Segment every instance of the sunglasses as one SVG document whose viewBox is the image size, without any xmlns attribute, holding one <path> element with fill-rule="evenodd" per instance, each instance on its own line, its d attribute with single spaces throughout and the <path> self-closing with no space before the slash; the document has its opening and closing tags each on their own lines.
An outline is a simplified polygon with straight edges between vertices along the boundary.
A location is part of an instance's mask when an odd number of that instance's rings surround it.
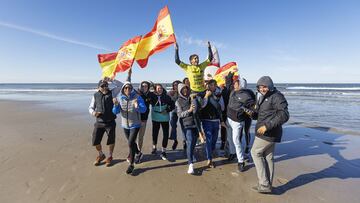
<svg viewBox="0 0 360 203">
<path fill-rule="evenodd" d="M 129 86 L 125 86 L 127 87 L 124 87 L 124 89 L 131 89 L 133 88 Z"/>
<path fill-rule="evenodd" d="M 104 88 L 108 87 L 108 85 L 106 84 L 104 84 L 99 87 Z"/>
</svg>

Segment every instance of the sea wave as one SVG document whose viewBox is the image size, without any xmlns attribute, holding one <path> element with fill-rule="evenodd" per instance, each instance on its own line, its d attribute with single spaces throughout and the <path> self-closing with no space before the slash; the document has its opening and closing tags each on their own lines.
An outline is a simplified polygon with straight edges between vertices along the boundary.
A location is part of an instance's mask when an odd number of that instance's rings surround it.
<svg viewBox="0 0 360 203">
<path fill-rule="evenodd" d="M 293 87 L 286 87 L 287 90 L 343 90 L 356 91 L 360 90 L 360 87 L 311 87 L 299 86 L 295 86 Z"/>
</svg>

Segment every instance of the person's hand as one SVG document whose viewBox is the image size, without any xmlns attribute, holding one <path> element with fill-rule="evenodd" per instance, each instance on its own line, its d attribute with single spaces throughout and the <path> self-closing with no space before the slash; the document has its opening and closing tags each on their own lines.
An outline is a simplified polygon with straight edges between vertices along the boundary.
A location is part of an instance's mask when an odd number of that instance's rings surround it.
<svg viewBox="0 0 360 203">
<path fill-rule="evenodd" d="M 100 112 L 93 112 L 93 116 L 98 117 L 103 113 Z"/>
<path fill-rule="evenodd" d="M 118 98 L 113 98 L 113 101 L 114 105 L 118 105 L 119 103 L 117 99 Z"/>
<path fill-rule="evenodd" d="M 221 122 L 221 124 L 220 122 L 221 126 L 226 128 L 227 127 L 225 123 L 226 122 Z"/>
<path fill-rule="evenodd" d="M 112 80 L 110 79 L 112 78 L 106 77 L 105 76 L 103 80 L 108 82 Z"/>
<path fill-rule="evenodd" d="M 176 51 L 177 50 L 179 49 L 179 48 L 177 43 L 176 42 L 174 46 Z"/>
<path fill-rule="evenodd" d="M 261 126 L 257 131 L 258 136 L 259 135 L 263 135 L 266 131 L 267 129 L 265 125 Z"/>
<path fill-rule="evenodd" d="M 204 132 L 199 132 L 199 135 L 200 143 L 205 143 L 206 139 Z"/>
<path fill-rule="evenodd" d="M 206 90 L 205 98 L 206 97 L 207 98 L 212 95 L 212 92 L 210 90 Z"/>
<path fill-rule="evenodd" d="M 195 106 L 196 105 L 192 104 L 189 109 L 188 112 L 190 113 L 194 111 L 195 110 Z"/>
<path fill-rule="evenodd" d="M 234 76 L 235 72 L 231 72 L 231 70 L 226 77 L 225 75 L 225 79 L 230 80 L 232 80 L 233 76 Z"/>
<path fill-rule="evenodd" d="M 139 105 L 138 106 L 138 101 L 136 101 L 138 100 L 134 101 L 134 105 L 135 109 L 138 109 Z"/>
</svg>

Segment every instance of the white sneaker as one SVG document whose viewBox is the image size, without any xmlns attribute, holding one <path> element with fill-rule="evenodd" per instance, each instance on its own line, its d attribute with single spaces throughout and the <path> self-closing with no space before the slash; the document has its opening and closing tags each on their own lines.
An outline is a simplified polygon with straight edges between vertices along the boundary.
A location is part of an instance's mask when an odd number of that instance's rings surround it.
<svg viewBox="0 0 360 203">
<path fill-rule="evenodd" d="M 193 164 L 189 164 L 189 167 L 187 173 L 190 174 L 194 174 L 194 171 Z"/>
</svg>

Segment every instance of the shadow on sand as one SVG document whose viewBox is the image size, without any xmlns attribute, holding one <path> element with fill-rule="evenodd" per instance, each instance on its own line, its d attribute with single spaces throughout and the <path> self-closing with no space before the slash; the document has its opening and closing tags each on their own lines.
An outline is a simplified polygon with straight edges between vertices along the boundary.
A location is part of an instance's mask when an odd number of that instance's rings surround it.
<svg viewBox="0 0 360 203">
<path fill-rule="evenodd" d="M 286 127 L 282 143 L 277 145 L 276 154 L 275 162 L 278 162 L 295 158 L 307 156 L 327 154 L 335 160 L 335 163 L 328 167 L 316 172 L 301 174 L 284 184 L 274 189 L 274 195 L 281 195 L 288 191 L 315 181 L 327 178 L 337 178 L 341 179 L 356 178 L 360 178 L 360 158 L 352 159 L 346 159 L 341 155 L 340 151 L 346 149 L 346 145 L 349 145 L 349 140 L 341 139 L 342 135 L 334 134 L 328 131 L 331 129 L 320 128 L 322 129 L 316 128 L 316 130 L 320 130 L 328 133 L 321 133 L 323 132 L 309 130 L 303 137 L 298 137 L 292 140 L 293 136 L 286 138 L 286 135 L 290 135 L 294 132 L 301 132 L 305 128 L 293 127 L 287 129 Z M 300 147 L 303 149 L 294 149 L 294 147 Z"/>
</svg>

